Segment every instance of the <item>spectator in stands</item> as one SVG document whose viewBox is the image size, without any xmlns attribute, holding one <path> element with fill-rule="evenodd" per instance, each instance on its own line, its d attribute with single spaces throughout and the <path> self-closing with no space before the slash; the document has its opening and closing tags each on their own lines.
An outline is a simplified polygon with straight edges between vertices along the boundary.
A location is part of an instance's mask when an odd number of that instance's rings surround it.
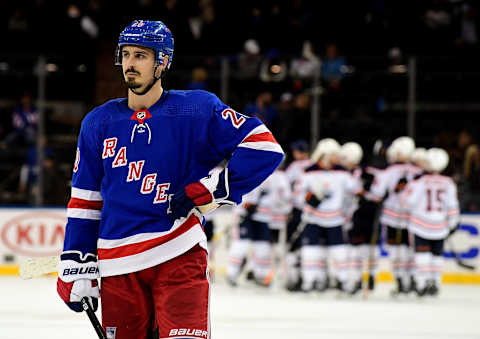
<svg viewBox="0 0 480 339">
<path fill-rule="evenodd" d="M 243 49 L 233 57 L 233 66 L 232 91 L 233 100 L 236 101 L 238 106 L 242 106 L 260 92 L 261 84 L 259 77 L 259 73 L 260 65 L 263 59 L 261 52 L 261 48 L 257 40 L 253 39 L 248 39 L 243 44 Z"/>
<path fill-rule="evenodd" d="M 464 176 L 474 189 L 480 190 L 480 150 L 479 146 L 475 141 L 473 135 L 466 130 L 460 131 L 458 142 L 460 148 L 464 150 L 464 154 L 462 170 Z"/>
<path fill-rule="evenodd" d="M 38 112 L 36 108 L 33 104 L 33 99 L 30 92 L 26 91 L 20 99 L 19 104 L 12 114 L 12 121 L 13 131 L 6 136 L 5 142 L 7 146 L 29 146 L 35 144 L 38 118 Z"/>
<path fill-rule="evenodd" d="M 268 83 L 281 82 L 285 79 L 288 74 L 288 69 L 286 61 L 281 57 L 279 50 L 275 49 L 271 49 L 265 53 L 265 57 L 260 66 L 260 78 L 262 82 Z"/>
<path fill-rule="evenodd" d="M 425 11 L 423 16 L 424 26 L 427 34 L 423 40 L 424 47 L 425 45 L 430 52 L 442 51 L 443 53 L 445 47 L 453 46 L 454 32 L 452 22 L 452 14 L 450 10 L 449 5 L 446 1 L 438 0 L 432 0 Z"/>
<path fill-rule="evenodd" d="M 192 71 L 191 81 L 187 84 L 186 88 L 189 90 L 197 89 L 204 90 L 208 90 L 209 87 L 207 82 L 208 76 L 207 71 L 202 67 L 195 67 Z"/>
<path fill-rule="evenodd" d="M 262 56 L 260 53 L 260 47 L 256 39 L 249 39 L 244 42 L 243 49 L 236 57 L 236 77 L 240 79 L 253 79 L 258 77 L 260 64 L 262 61 Z"/>
<path fill-rule="evenodd" d="M 341 84 L 346 72 L 346 61 L 344 57 L 340 56 L 337 45 L 333 43 L 329 43 L 326 48 L 324 60 L 322 60 L 321 71 L 321 76 L 324 89 L 325 88 L 323 104 L 323 108 L 330 118 L 334 118 L 339 115 L 337 111 L 342 102 Z"/>
<path fill-rule="evenodd" d="M 303 139 L 310 140 L 311 123 L 310 110 L 310 95 L 302 92 L 295 95 L 293 99 L 293 104 L 289 110 L 290 105 L 289 101 L 285 103 L 285 109 L 282 109 L 278 125 L 280 126 L 278 134 L 281 140 L 280 142 L 284 147 L 297 140 Z M 284 98 L 290 101 L 290 98 Z"/>
<path fill-rule="evenodd" d="M 456 23 L 456 35 L 457 35 L 455 43 L 459 46 L 469 47 L 473 47 L 477 45 L 478 41 L 479 33 L 477 27 L 477 20 L 478 20 L 476 8 L 471 4 L 467 2 L 462 4 L 459 10 L 459 17 Z"/>
<path fill-rule="evenodd" d="M 44 144 L 44 157 L 42 165 L 43 177 L 43 204 L 52 206 L 65 205 L 68 199 L 68 190 L 64 190 L 67 184 L 63 175 L 61 175 L 57 161 L 57 157 L 53 148 L 47 144 L 47 139 L 42 139 L 41 143 Z M 38 181 L 39 169 L 37 161 L 37 150 L 36 145 L 33 145 L 27 150 L 25 162 L 22 166 L 20 171 L 19 186 L 19 192 L 24 198 L 26 203 L 35 204 L 35 198 L 39 193 L 39 183 Z"/>
<path fill-rule="evenodd" d="M 459 133 L 457 141 L 457 149 L 453 152 L 452 157 L 454 161 L 460 162 L 461 170 L 459 182 L 458 184 L 459 188 L 461 205 L 462 210 L 469 211 L 478 211 L 480 208 L 480 149 L 472 133 L 466 129 L 464 129 Z"/>
<path fill-rule="evenodd" d="M 319 58 L 315 54 L 312 45 L 310 41 L 304 41 L 302 48 L 301 55 L 293 59 L 292 60 L 290 66 L 290 76 L 294 79 L 300 79 L 300 80 L 313 78 L 316 69 L 320 66 L 320 62 Z"/>
<path fill-rule="evenodd" d="M 335 89 L 339 89 L 341 80 L 345 77 L 345 71 L 346 63 L 345 58 L 339 55 L 337 44 L 331 43 L 327 45 L 324 60 L 322 60 L 321 73 L 323 79 L 326 83 L 328 88 Z"/>
<path fill-rule="evenodd" d="M 254 102 L 247 105 L 243 112 L 247 115 L 258 118 L 271 130 L 278 116 L 278 112 L 272 104 L 272 93 L 268 91 L 262 91 L 256 98 Z"/>
</svg>

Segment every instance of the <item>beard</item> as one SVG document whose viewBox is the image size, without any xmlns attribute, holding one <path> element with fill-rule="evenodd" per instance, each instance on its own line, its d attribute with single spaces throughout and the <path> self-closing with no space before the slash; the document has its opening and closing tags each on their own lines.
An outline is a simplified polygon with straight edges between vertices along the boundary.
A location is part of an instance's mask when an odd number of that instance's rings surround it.
<svg viewBox="0 0 480 339">
<path fill-rule="evenodd" d="M 130 89 L 137 89 L 141 87 L 142 85 L 141 83 L 137 82 L 138 81 L 132 79 L 132 80 L 127 79 L 126 82 L 127 87 Z"/>
<path fill-rule="evenodd" d="M 136 89 L 142 86 L 143 85 L 139 82 L 137 80 L 140 75 L 138 72 L 133 69 L 130 69 L 126 71 L 124 76 L 126 84 L 129 89 Z M 126 74 L 130 72 L 133 73 L 137 76 L 133 76 L 132 74 Z"/>
</svg>

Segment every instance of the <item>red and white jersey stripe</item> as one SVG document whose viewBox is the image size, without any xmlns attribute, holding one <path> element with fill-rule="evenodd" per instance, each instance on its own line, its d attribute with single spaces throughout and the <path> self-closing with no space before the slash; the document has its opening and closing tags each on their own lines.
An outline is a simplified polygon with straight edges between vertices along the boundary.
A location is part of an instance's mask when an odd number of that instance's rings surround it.
<svg viewBox="0 0 480 339">
<path fill-rule="evenodd" d="M 100 220 L 101 216 L 101 210 L 103 206 L 103 200 L 101 195 L 99 191 L 95 191 L 83 189 L 72 187 L 71 198 L 68 204 L 67 209 L 67 217 L 71 218 L 75 218 L 95 220 Z"/>
<path fill-rule="evenodd" d="M 260 125 L 251 131 L 247 135 L 238 146 L 239 147 L 249 148 L 251 149 L 267 151 L 275 152 L 283 154 L 283 150 L 267 127 L 264 125 Z"/>
<path fill-rule="evenodd" d="M 142 233 L 120 239 L 105 239 L 99 238 L 97 243 L 98 251 L 98 263 L 101 276 L 109 276 L 122 274 L 154 266 L 180 255 L 188 250 L 198 244 L 207 250 L 206 236 L 201 226 L 201 215 L 195 211 L 187 218 L 180 220 L 176 220 L 173 226 L 170 230 L 164 232 Z"/>
</svg>

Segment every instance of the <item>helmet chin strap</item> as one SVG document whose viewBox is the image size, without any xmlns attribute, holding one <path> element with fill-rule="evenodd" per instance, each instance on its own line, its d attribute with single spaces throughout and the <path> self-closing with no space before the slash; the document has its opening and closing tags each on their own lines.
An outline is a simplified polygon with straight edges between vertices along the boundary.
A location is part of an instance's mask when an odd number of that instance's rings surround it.
<svg viewBox="0 0 480 339">
<path fill-rule="evenodd" d="M 143 91 L 139 92 L 138 92 L 134 89 L 130 89 L 134 94 L 139 95 L 145 95 L 155 84 L 161 77 L 162 76 L 156 77 L 155 75 L 158 66 L 155 66 L 154 71 L 154 76 L 152 82 L 148 85 L 146 87 Z"/>
</svg>

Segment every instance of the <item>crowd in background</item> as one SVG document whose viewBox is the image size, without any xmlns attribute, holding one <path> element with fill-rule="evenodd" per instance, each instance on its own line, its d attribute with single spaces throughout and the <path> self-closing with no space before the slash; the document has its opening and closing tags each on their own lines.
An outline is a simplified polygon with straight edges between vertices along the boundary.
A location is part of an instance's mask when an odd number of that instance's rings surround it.
<svg viewBox="0 0 480 339">
<path fill-rule="evenodd" d="M 475 60 L 478 55 L 478 6 L 475 1 L 435 0 L 410 2 L 377 0 L 353 2 L 344 0 L 321 2 L 303 0 L 226 2 L 216 0 L 60 1 L 39 0 L 14 3 L 0 0 L 0 32 L 4 38 L 0 55 L 0 73 L 4 78 L 0 99 L 0 144 L 2 204 L 31 204 L 35 181 L 36 111 L 36 87 L 35 70 L 22 56 L 54 55 L 59 71 L 52 70 L 46 100 L 82 100 L 88 109 L 110 98 L 97 84 L 104 71 L 113 68 L 113 53 L 120 28 L 135 18 L 163 20 L 171 29 L 175 38 L 175 51 L 172 69 L 166 80 L 166 88 L 210 90 L 220 96 L 220 69 L 222 60 L 227 60 L 230 67 L 227 103 L 237 110 L 260 118 L 272 131 L 284 149 L 297 139 L 310 140 L 312 102 L 314 93 L 313 80 L 316 70 L 320 70 L 321 114 L 320 137 L 334 137 L 340 141 L 353 140 L 363 145 L 367 160 L 378 138 L 387 144 L 406 131 L 406 107 L 394 108 L 395 103 L 407 101 L 406 66 L 410 55 L 419 57 L 417 100 L 428 102 L 475 102 L 475 74 L 480 74 L 480 68 Z M 452 160 L 447 171 L 458 183 L 463 211 L 480 211 L 480 197 L 478 131 L 469 122 L 472 111 L 455 111 L 455 107 L 429 110 L 419 105 L 417 117 L 417 139 L 420 146 L 446 148 Z M 46 123 L 47 137 L 44 141 L 47 151 L 43 166 L 49 181 L 45 204 L 62 205 L 66 203 L 75 143 L 66 143 L 62 149 L 53 141 L 56 134 L 78 134 L 79 119 L 56 119 L 47 110 Z M 431 55 L 448 59 L 430 61 Z M 122 82 L 119 75 L 110 84 Z M 120 88 L 119 95 L 124 95 L 124 88 Z M 446 87 L 439 79 L 451 85 Z"/>
</svg>

